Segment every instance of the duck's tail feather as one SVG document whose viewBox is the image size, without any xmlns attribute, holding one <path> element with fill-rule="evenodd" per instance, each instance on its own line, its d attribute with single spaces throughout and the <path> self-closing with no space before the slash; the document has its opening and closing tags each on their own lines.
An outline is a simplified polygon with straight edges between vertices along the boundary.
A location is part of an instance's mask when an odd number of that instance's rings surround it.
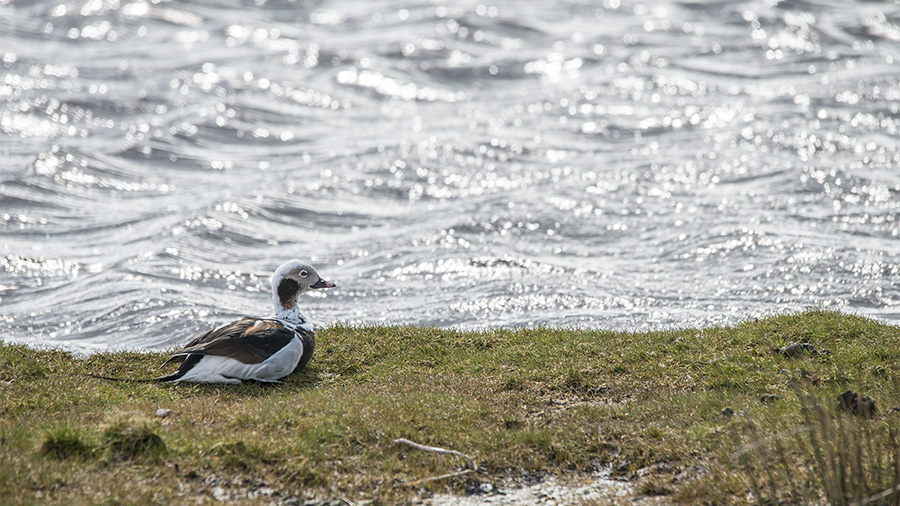
<svg viewBox="0 0 900 506">
<path fill-rule="evenodd" d="M 142 378 L 138 379 L 132 378 L 121 378 L 92 374 L 88 373 L 87 376 L 100 379 L 112 381 L 132 382 L 155 383 L 164 383 L 177 381 L 185 375 L 203 356 L 191 354 L 184 358 L 178 370 L 168 375 L 152 378 Z"/>
<path fill-rule="evenodd" d="M 153 378 L 123 378 L 100 375 L 88 373 L 86 375 L 89 377 L 111 381 L 128 382 L 161 382 L 165 381 L 167 377 Z"/>
</svg>

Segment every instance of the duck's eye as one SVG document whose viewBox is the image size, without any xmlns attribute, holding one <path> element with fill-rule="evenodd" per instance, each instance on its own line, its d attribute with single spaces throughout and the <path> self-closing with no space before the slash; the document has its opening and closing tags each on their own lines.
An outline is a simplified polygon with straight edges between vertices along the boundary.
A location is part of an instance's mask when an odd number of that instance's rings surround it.
<svg viewBox="0 0 900 506">
<path fill-rule="evenodd" d="M 298 273 L 301 278 L 305 278 L 308 277 L 308 271 L 306 270 L 302 270 Z"/>
</svg>

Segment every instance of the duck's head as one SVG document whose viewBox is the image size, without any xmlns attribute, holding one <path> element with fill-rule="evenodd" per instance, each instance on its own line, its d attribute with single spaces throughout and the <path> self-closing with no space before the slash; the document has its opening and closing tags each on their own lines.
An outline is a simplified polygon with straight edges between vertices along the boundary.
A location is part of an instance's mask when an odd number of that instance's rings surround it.
<svg viewBox="0 0 900 506">
<path fill-rule="evenodd" d="M 298 294 L 314 289 L 335 287 L 334 284 L 321 278 L 313 266 L 296 259 L 293 259 L 281 265 L 272 276 L 271 283 L 276 312 L 280 310 L 292 310 L 296 308 L 296 298 Z"/>
</svg>

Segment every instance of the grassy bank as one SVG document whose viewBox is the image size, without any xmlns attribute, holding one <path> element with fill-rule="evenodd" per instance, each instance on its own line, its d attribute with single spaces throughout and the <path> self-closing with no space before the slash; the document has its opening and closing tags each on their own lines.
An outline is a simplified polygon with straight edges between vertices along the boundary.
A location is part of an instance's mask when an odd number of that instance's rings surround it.
<svg viewBox="0 0 900 506">
<path fill-rule="evenodd" d="M 863 495 L 892 484 L 896 452 L 891 442 L 900 420 L 892 408 L 900 403 L 900 328 L 826 310 L 745 322 L 734 327 L 643 333 L 542 329 L 471 332 L 405 327 L 329 327 L 318 332 L 316 353 L 309 367 L 278 385 L 201 386 L 112 382 L 86 377 L 85 372 L 124 377 L 152 377 L 162 373 L 163 354 L 105 353 L 81 359 L 60 351 L 39 351 L 0 343 L 0 500 L 4 504 L 186 504 L 228 498 L 229 502 L 302 504 L 307 499 L 394 504 L 449 490 L 458 493 L 509 478 L 527 481 L 550 473 L 564 480 L 604 468 L 635 483 L 636 494 L 677 502 L 718 504 L 825 497 L 852 472 L 868 473 L 865 491 L 839 491 L 844 496 Z M 478 472 L 415 484 L 408 483 L 466 469 L 467 460 L 392 443 L 399 438 L 460 451 L 477 461 Z M 873 398 L 878 412 L 866 417 L 839 414 L 837 395 L 850 388 Z M 843 475 L 841 455 L 828 455 L 827 441 L 861 449 L 859 459 L 850 455 Z M 789 343 L 809 343 L 778 354 Z M 158 409 L 171 410 L 167 417 L 155 416 Z"/>
</svg>

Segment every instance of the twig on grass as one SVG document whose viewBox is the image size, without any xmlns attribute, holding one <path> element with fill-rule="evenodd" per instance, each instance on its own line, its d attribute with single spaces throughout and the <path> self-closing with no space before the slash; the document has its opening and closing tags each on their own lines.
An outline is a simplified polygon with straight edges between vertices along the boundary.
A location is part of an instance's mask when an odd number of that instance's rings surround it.
<svg viewBox="0 0 900 506">
<path fill-rule="evenodd" d="M 438 476 L 424 478 L 403 483 L 404 486 L 416 486 L 424 483 L 461 476 L 467 474 L 478 471 L 478 467 L 474 460 L 469 456 L 460 452 L 453 450 L 419 444 L 404 438 L 394 439 L 393 444 L 404 444 L 425 452 L 447 454 L 461 457 L 467 459 L 467 469 L 458 472 L 446 474 Z"/>
<path fill-rule="evenodd" d="M 400 438 L 393 441 L 394 444 L 405 444 L 417 449 L 428 452 L 454 455 L 462 457 L 466 459 L 468 463 L 468 468 L 473 471 L 478 471 L 478 466 L 471 457 L 458 451 L 445 449 L 444 448 L 428 446 L 413 442 L 404 438 Z"/>
</svg>

